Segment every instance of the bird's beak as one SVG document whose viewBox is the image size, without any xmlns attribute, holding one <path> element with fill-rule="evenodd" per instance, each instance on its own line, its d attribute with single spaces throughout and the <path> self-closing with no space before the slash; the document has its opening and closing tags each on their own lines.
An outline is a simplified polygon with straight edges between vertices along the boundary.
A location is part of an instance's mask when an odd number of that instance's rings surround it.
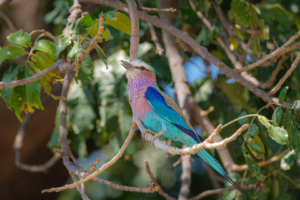
<svg viewBox="0 0 300 200">
<path fill-rule="evenodd" d="M 129 70 L 133 69 L 132 65 L 128 62 L 123 60 L 120 60 L 120 64 L 125 68 Z"/>
</svg>

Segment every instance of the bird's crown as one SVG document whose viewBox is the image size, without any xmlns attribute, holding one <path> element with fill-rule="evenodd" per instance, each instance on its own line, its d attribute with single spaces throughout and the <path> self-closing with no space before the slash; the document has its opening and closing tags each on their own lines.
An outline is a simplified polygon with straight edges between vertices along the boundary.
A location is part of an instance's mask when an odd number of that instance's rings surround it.
<svg viewBox="0 0 300 200">
<path fill-rule="evenodd" d="M 152 72 L 155 73 L 155 69 L 146 63 L 138 59 L 136 59 L 131 62 L 129 63 L 136 69 L 141 69 L 145 68 L 144 69 Z"/>
</svg>

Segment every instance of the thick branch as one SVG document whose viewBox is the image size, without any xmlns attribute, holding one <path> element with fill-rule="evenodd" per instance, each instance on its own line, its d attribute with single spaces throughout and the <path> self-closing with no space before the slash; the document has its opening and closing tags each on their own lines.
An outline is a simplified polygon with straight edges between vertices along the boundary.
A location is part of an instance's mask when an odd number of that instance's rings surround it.
<svg viewBox="0 0 300 200">
<path fill-rule="evenodd" d="M 139 20 L 137 12 L 137 6 L 134 0 L 126 0 L 128 4 L 128 7 L 131 20 L 131 29 L 130 48 L 130 61 L 132 61 L 138 58 L 138 54 L 139 40 L 140 40 L 139 35 Z"/>
</svg>

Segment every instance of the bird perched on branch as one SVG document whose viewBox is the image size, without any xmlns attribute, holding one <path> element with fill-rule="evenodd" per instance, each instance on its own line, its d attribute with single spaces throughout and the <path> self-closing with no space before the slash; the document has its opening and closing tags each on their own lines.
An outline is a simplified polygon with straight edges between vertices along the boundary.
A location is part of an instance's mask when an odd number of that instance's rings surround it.
<svg viewBox="0 0 300 200">
<path fill-rule="evenodd" d="M 134 113 L 144 124 L 148 129 L 143 135 L 147 132 L 156 133 L 150 142 L 153 146 L 155 139 L 162 135 L 167 138 L 183 143 L 191 147 L 194 145 L 204 141 L 202 137 L 198 135 L 190 124 L 183 115 L 180 109 L 175 102 L 160 90 L 156 82 L 155 72 L 154 68 L 139 60 L 135 60 L 129 63 L 125 61 L 121 60 L 121 64 L 127 71 L 126 75 L 128 80 L 128 85 L 129 99 Z M 197 153 L 200 157 L 229 182 L 244 195 L 246 194 L 226 173 L 219 163 L 204 149 L 200 149 Z"/>
</svg>

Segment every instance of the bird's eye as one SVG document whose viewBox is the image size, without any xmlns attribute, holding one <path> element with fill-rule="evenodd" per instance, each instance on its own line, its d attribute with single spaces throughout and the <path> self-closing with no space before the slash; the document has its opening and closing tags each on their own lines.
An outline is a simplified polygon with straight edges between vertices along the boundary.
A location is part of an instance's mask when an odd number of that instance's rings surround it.
<svg viewBox="0 0 300 200">
<path fill-rule="evenodd" d="M 143 67 L 139 68 L 142 70 L 145 70 L 145 68 Z"/>
</svg>

